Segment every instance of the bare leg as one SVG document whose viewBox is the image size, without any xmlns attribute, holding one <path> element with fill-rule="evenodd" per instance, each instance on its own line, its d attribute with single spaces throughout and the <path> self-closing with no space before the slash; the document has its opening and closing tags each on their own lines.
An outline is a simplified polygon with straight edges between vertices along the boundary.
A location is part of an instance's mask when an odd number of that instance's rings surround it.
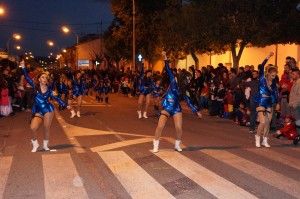
<svg viewBox="0 0 300 199">
<path fill-rule="evenodd" d="M 182 136 L 182 113 L 178 113 L 173 116 L 176 132 L 176 140 L 181 140 Z"/>
<path fill-rule="evenodd" d="M 268 109 L 269 112 L 267 112 L 265 118 L 266 116 L 266 122 L 264 131 L 263 136 L 264 137 L 268 137 L 270 129 L 270 125 L 272 118 L 273 113 L 271 109 Z"/>
<path fill-rule="evenodd" d="M 151 95 L 149 94 L 147 95 L 146 96 L 146 101 L 144 113 L 145 112 L 149 111 L 148 110 L 149 104 L 150 106 Z"/>
<path fill-rule="evenodd" d="M 155 140 L 159 140 L 159 139 L 161 136 L 163 130 L 167 121 L 169 116 L 170 116 L 168 112 L 167 114 L 167 112 L 163 110 L 161 113 L 163 113 L 160 116 L 157 127 L 155 131 Z"/>
<path fill-rule="evenodd" d="M 141 94 L 140 93 L 138 100 L 138 111 L 142 111 L 143 103 L 145 96 Z"/>
<path fill-rule="evenodd" d="M 44 138 L 45 140 L 49 140 L 50 134 L 50 129 L 52 121 L 54 114 L 54 112 L 49 112 L 45 114 L 44 117 Z"/>
<path fill-rule="evenodd" d="M 266 123 L 266 117 L 264 112 L 258 112 L 258 114 L 259 124 L 257 130 L 257 134 L 255 135 L 259 136 L 263 136 L 265 131 Z"/>
<path fill-rule="evenodd" d="M 34 117 L 31 121 L 30 127 L 32 131 L 33 135 L 32 136 L 32 140 L 36 140 L 37 138 L 37 131 L 39 128 L 43 120 L 41 115 L 38 115 Z"/>
<path fill-rule="evenodd" d="M 81 95 L 77 97 L 77 111 L 81 112 L 80 111 L 80 110 L 82 103 L 82 95 Z"/>
</svg>

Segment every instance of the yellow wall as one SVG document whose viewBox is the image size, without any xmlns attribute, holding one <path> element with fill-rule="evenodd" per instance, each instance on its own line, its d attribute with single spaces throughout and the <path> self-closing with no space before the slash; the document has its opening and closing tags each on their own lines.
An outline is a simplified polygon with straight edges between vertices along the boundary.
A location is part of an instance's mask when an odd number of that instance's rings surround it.
<svg viewBox="0 0 300 199">
<path fill-rule="evenodd" d="M 242 55 L 240 62 L 240 66 L 250 65 L 254 65 L 255 67 L 262 62 L 265 57 L 272 51 L 275 53 L 276 49 L 275 45 L 271 45 L 263 48 L 250 47 L 245 49 Z M 293 45 L 278 45 L 278 60 L 279 74 L 282 74 L 285 62 L 285 58 L 288 56 L 294 57 L 299 65 L 300 57 L 300 45 L 291 44 Z M 223 63 L 225 65 L 232 65 L 232 61 L 231 52 L 229 51 L 223 54 L 215 55 L 211 55 L 211 65 L 215 66 L 219 63 Z M 178 62 L 177 67 L 185 69 L 190 66 L 195 64 L 190 54 L 187 58 Z M 210 56 L 207 54 L 201 54 L 203 55 L 198 55 L 200 67 L 205 66 L 210 64 Z M 270 59 L 269 64 L 275 64 L 275 56 Z M 157 63 L 156 69 L 162 68 L 162 63 Z"/>
</svg>

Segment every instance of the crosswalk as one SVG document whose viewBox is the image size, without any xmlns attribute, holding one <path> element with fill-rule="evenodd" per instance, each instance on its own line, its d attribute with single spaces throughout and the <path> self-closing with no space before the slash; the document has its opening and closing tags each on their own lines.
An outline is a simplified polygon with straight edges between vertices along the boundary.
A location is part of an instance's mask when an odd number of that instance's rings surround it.
<svg viewBox="0 0 300 199">
<path fill-rule="evenodd" d="M 250 148 L 252 149 L 245 149 L 246 153 L 263 157 L 267 160 L 291 167 L 297 171 L 294 178 L 284 175 L 284 172 L 279 172 L 235 154 L 229 150 L 202 149 L 197 155 L 205 154 L 208 157 L 257 180 L 271 187 L 279 193 L 271 193 L 280 196 L 284 195 L 287 198 L 300 198 L 300 160 L 296 158 L 271 149 L 265 150 Z M 113 148 L 109 145 L 101 148 L 94 148 L 92 153 L 102 160 L 111 173 L 109 177 L 117 180 L 126 191 L 131 198 L 206 198 L 199 195 L 195 195 L 187 197 L 183 197 L 171 191 L 159 177 L 161 170 L 157 169 L 149 172 L 144 165 L 129 153 L 123 150 Z M 253 184 L 239 184 L 237 180 L 233 180 L 216 172 L 200 162 L 193 160 L 187 156 L 190 152 L 179 153 L 171 150 L 163 149 L 158 153 L 152 154 L 149 150 L 146 157 L 154 160 L 148 162 L 152 168 L 160 165 L 159 160 L 177 172 L 185 178 L 194 183 L 214 198 L 234 199 L 259 198 L 265 198 Z M 79 170 L 80 168 L 70 153 L 40 153 L 41 158 L 44 187 L 44 195 L 46 199 L 57 198 L 90 198 L 88 193 L 89 189 L 84 177 L 80 176 L 84 171 Z M 7 184 L 11 172 L 20 172 L 12 169 L 13 157 L 9 156 L 2 156 L 0 160 L 0 198 L 8 198 L 5 194 L 12 184 Z M 142 145 L 149 141 L 148 138 L 139 142 Z"/>
</svg>

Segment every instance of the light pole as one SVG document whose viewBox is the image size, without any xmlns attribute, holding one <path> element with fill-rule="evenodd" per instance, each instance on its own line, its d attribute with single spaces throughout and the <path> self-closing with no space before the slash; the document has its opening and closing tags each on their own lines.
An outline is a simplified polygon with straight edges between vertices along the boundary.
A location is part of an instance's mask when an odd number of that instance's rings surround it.
<svg viewBox="0 0 300 199">
<path fill-rule="evenodd" d="M 132 58 L 133 66 L 133 70 L 136 70 L 136 62 L 135 64 L 136 58 L 135 54 L 136 50 L 136 40 L 135 36 L 136 38 L 135 32 L 136 26 L 135 28 L 136 23 L 135 25 L 136 20 L 135 22 L 136 9 L 135 4 L 135 0 L 132 0 L 133 18 L 133 37 L 132 46 L 133 44 L 132 51 Z"/>
<path fill-rule="evenodd" d="M 75 68 L 78 64 L 78 51 L 77 47 L 78 49 L 79 39 L 79 35 L 77 34 L 73 31 L 72 32 L 68 26 L 62 26 L 61 29 L 63 33 L 68 34 L 71 32 L 76 36 L 76 47 L 75 49 L 76 53 L 75 51 L 76 56 L 75 61 L 76 61 L 75 66 L 76 64 Z"/>
<path fill-rule="evenodd" d="M 16 33 L 15 32 L 12 36 L 12 37 L 9 38 L 6 44 L 7 52 L 9 56 L 10 50 L 10 43 L 12 39 L 19 40 L 23 39 L 22 38 L 22 36 L 20 34 Z"/>
</svg>

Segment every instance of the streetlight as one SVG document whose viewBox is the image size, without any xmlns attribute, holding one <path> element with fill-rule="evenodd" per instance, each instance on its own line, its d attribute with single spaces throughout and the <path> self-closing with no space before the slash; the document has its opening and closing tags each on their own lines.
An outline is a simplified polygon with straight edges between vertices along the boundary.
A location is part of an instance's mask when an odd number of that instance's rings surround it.
<svg viewBox="0 0 300 199">
<path fill-rule="evenodd" d="M 66 27 L 65 25 L 61 27 L 62 32 L 66 34 L 68 34 L 72 31 L 71 30 L 67 25 Z M 72 32 L 76 37 L 76 42 L 77 46 L 79 42 L 79 38 L 78 34 L 76 34 L 73 30 Z"/>
<path fill-rule="evenodd" d="M 7 52 L 9 56 L 10 47 L 10 43 L 12 39 L 17 40 L 21 40 L 22 38 L 22 36 L 20 34 L 16 33 L 15 33 L 12 35 L 13 36 L 9 38 L 6 44 L 7 46 Z"/>
<path fill-rule="evenodd" d="M 54 46 L 54 42 L 50 40 L 47 41 L 48 46 L 53 47 Z"/>
<path fill-rule="evenodd" d="M 79 43 L 79 35 L 77 34 L 73 31 L 71 31 L 71 29 L 67 26 L 65 25 L 61 27 L 62 32 L 66 34 L 69 34 L 70 32 L 74 34 L 76 37 L 76 49 L 75 47 L 76 51 L 76 56 L 75 60 L 76 58 L 75 62 L 76 61 L 75 65 L 78 65 L 78 51 L 77 47 Z"/>
<path fill-rule="evenodd" d="M 136 70 L 135 57 L 136 47 L 135 45 L 136 41 L 134 40 L 136 40 L 135 36 L 136 38 L 135 31 L 135 19 L 136 11 L 135 6 L 136 8 L 135 4 L 135 0 L 132 0 L 133 18 L 133 41 L 132 41 L 133 43 L 132 54 L 133 70 Z"/>
<path fill-rule="evenodd" d="M 5 8 L 2 6 L 0 6 L 0 16 L 4 16 L 6 12 Z"/>
<path fill-rule="evenodd" d="M 16 46 L 17 51 L 18 50 L 21 50 L 21 46 L 17 45 L 19 46 Z"/>
</svg>

